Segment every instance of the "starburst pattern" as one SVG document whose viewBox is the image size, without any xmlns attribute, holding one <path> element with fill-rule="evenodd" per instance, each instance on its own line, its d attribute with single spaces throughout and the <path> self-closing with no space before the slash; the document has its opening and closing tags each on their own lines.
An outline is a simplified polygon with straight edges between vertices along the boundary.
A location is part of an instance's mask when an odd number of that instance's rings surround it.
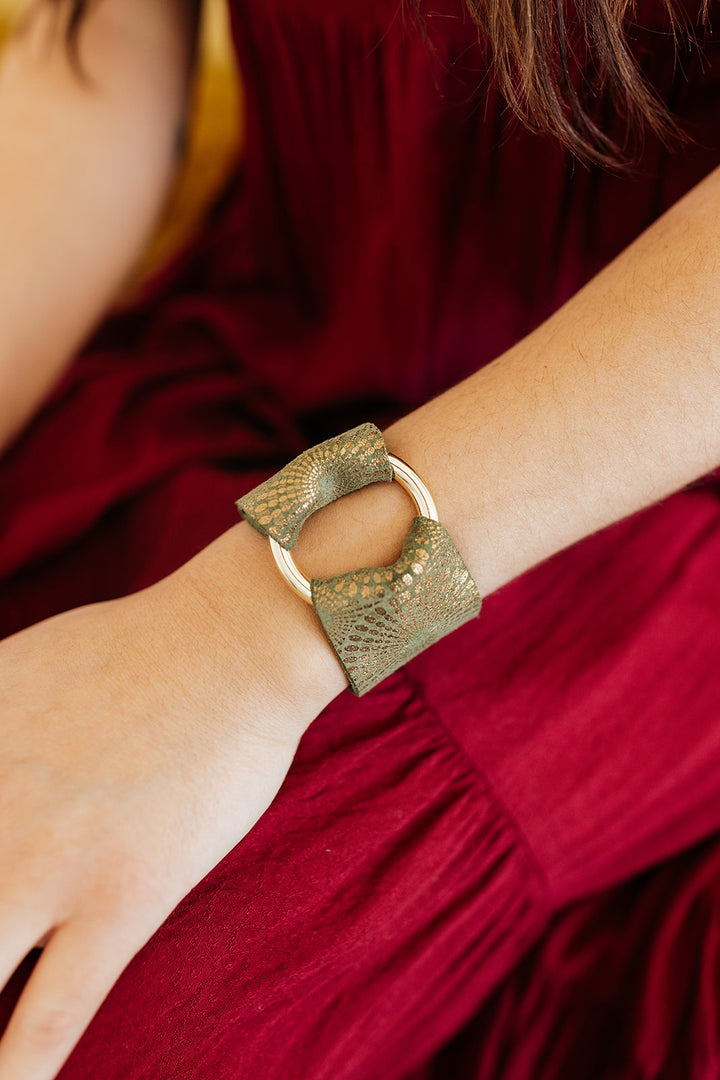
<svg viewBox="0 0 720 1080">
<path fill-rule="evenodd" d="M 313 603 L 330 642 L 348 678 L 351 690 L 359 697 L 430 645 L 478 614 L 481 607 L 481 595 L 444 525 L 425 517 L 417 516 L 403 546 L 402 552 L 396 563 L 387 567 L 358 569 L 329 579 L 313 579 L 311 586 Z"/>
<path fill-rule="evenodd" d="M 374 424 L 367 423 L 316 445 L 299 455 L 272 477 L 260 484 L 236 503 L 241 515 L 264 535 L 269 536 L 290 551 L 296 547 L 300 531 L 307 518 L 317 510 L 344 495 L 377 481 L 392 481 L 394 474 L 381 432 Z"/>
</svg>

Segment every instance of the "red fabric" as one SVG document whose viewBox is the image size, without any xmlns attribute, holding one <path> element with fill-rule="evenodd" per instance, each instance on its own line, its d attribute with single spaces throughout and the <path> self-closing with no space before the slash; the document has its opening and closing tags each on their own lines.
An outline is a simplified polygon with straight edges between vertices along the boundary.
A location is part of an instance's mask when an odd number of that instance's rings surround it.
<svg viewBox="0 0 720 1080">
<path fill-rule="evenodd" d="M 717 483 L 711 478 L 562 553 L 488 598 L 482 616 L 423 654 L 360 701 L 344 693 L 311 725 L 277 800 L 249 836 L 189 894 L 126 969 L 61 1073 L 62 1080 L 242 1080 L 608 1080 L 707 1080 L 720 1074 L 720 801 L 716 789 L 720 760 L 720 504 Z M 574 166 L 551 139 L 529 134 L 511 122 L 486 79 L 487 54 L 459 0 L 438 0 L 427 13 L 432 53 L 397 0 L 235 0 L 234 31 L 247 91 L 248 151 L 199 239 L 131 312 L 106 320 L 32 424 L 0 461 L 0 633 L 6 634 L 59 610 L 138 589 L 171 571 L 237 519 L 233 500 L 304 447 L 365 419 L 384 425 L 490 360 L 550 313 L 676 199 L 719 163 L 720 53 L 712 37 L 675 66 L 660 3 L 645 3 L 632 42 L 642 68 L 696 139 L 673 153 L 648 137 L 641 168 L 631 177 Z M 32 953 L 0 996 L 4 1024 L 37 956 Z"/>
</svg>

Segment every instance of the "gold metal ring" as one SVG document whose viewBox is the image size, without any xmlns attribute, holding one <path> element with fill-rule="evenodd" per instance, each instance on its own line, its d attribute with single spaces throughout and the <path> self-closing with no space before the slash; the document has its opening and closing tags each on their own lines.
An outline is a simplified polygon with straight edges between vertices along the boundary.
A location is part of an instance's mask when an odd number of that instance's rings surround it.
<svg viewBox="0 0 720 1080">
<path fill-rule="evenodd" d="M 387 454 L 393 468 L 394 478 L 408 493 L 415 504 L 418 514 L 439 522 L 436 505 L 428 489 L 420 478 L 409 465 L 394 455 Z M 279 544 L 274 538 L 269 537 L 271 549 L 278 568 L 288 583 L 305 601 L 312 604 L 310 581 L 300 572 L 290 552 Z"/>
</svg>

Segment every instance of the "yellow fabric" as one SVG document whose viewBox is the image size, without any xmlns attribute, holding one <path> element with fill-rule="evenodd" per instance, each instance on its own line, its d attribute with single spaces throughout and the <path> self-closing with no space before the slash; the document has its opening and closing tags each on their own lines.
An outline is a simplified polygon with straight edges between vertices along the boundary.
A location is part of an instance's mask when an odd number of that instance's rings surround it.
<svg viewBox="0 0 720 1080">
<path fill-rule="evenodd" d="M 226 0 L 203 0 L 198 61 L 191 98 L 188 146 L 171 191 L 165 213 L 120 302 L 126 302 L 135 296 L 146 280 L 188 241 L 200 224 L 207 208 L 221 187 L 243 144 L 242 83 L 235 64 L 228 24 Z M 7 33 L 25 0 L 0 0 L 0 43 Z"/>
</svg>

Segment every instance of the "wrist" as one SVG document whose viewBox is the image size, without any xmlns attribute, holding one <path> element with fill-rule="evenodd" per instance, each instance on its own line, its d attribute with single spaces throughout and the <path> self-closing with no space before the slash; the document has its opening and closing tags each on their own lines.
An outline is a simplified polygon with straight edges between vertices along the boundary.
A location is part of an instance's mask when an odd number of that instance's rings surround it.
<svg viewBox="0 0 720 1080">
<path fill-rule="evenodd" d="M 342 497 L 315 512 L 303 526 L 297 547 L 293 554 L 297 566 L 307 578 L 322 577 L 327 578 L 363 567 L 385 566 L 394 562 L 400 555 L 404 541 L 417 511 L 408 495 L 397 483 L 376 482 Z"/>
<path fill-rule="evenodd" d="M 204 647 L 217 657 L 216 663 L 239 685 L 249 670 L 256 683 L 268 687 L 274 701 L 284 702 L 293 726 L 303 731 L 315 717 L 347 684 L 347 679 L 315 611 L 287 583 L 277 569 L 268 541 L 245 520 L 223 534 L 175 574 L 181 593 L 197 600 L 204 632 Z M 398 483 L 376 482 L 341 497 L 312 514 L 302 527 L 294 557 L 298 569 L 307 579 L 328 578 L 365 568 L 392 566 L 399 558 L 418 510 L 413 500 Z M 413 463 L 413 455 L 402 449 L 398 455 Z"/>
<path fill-rule="evenodd" d="M 379 429 L 369 422 L 316 445 L 238 501 L 239 512 L 263 534 L 268 536 L 283 576 L 313 605 L 354 694 L 363 695 L 434 642 L 480 613 L 481 596 L 447 529 L 439 522 L 431 494 L 411 467 L 387 452 Z M 345 524 L 335 543 L 342 552 L 331 573 L 332 548 L 324 561 L 327 576 L 306 576 L 292 556 L 304 523 L 329 503 L 342 503 L 332 515 Z M 408 494 L 414 509 L 409 530 L 405 524 L 393 548 L 393 529 L 372 531 L 368 503 L 375 493 L 366 490 L 376 481 L 381 503 L 393 498 L 391 482 L 394 478 Z M 323 539 L 323 525 L 318 525 L 315 533 Z M 350 500 L 346 493 L 366 492 Z M 348 549 L 356 553 L 348 559 Z"/>
<path fill-rule="evenodd" d="M 245 700 L 248 681 L 261 688 L 260 701 L 266 703 L 267 714 L 258 718 L 264 724 L 300 736 L 322 709 L 348 685 L 312 607 L 302 600 L 282 578 L 274 562 L 267 540 L 245 522 L 237 523 L 158 585 L 172 589 L 176 608 L 188 622 L 188 633 L 195 633 L 195 648 L 205 650 L 224 694 L 239 702 Z"/>
</svg>

